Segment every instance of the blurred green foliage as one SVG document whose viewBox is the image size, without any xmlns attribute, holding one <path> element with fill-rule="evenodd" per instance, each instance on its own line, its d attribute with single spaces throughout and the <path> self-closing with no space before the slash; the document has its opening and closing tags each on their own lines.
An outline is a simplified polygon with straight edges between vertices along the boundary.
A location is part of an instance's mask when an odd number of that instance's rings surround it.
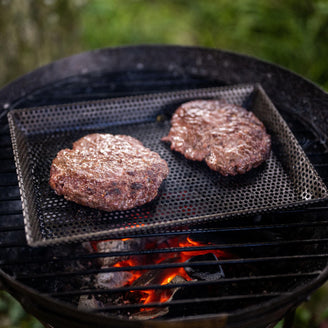
<svg viewBox="0 0 328 328">
<path fill-rule="evenodd" d="M 146 0 L 29 0 L 25 1 L 15 0 L 0 0 L 0 69 L 2 73 L 0 80 L 0 86 L 34 68 L 60 58 L 79 52 L 92 49 L 112 46 L 138 44 L 170 44 L 193 45 L 224 49 L 247 54 L 279 64 L 304 76 L 328 90 L 328 83 L 328 4 L 328 0 L 194 0 L 166 0 L 162 1 Z"/>
<path fill-rule="evenodd" d="M 301 306 L 297 308 L 295 318 L 294 324 L 295 328 L 328 328 L 328 282 L 325 285 L 312 294 L 309 302 L 304 302 Z"/>
<path fill-rule="evenodd" d="M 316 0 L 287 0 L 283 1 L 275 0 L 260 1 L 256 0 L 225 0 L 215 1 L 211 0 L 193 1 L 186 0 L 164 1 L 145 0 L 141 1 L 98 0 L 86 3 L 81 12 L 81 19 L 82 25 L 81 40 L 86 48 L 99 48 L 105 45 L 110 46 L 121 44 L 162 43 L 194 45 L 225 49 L 252 55 L 284 66 L 305 76 L 328 89 L 328 65 L 326 59 L 328 55 L 328 2 Z M 91 26 L 102 32 L 97 34 Z"/>
<path fill-rule="evenodd" d="M 7 293 L 0 291 L 0 328 L 42 328 L 43 326 L 39 321 L 30 315 L 26 313 L 20 304 L 12 297 Z"/>
<path fill-rule="evenodd" d="M 276 63 L 302 75 L 328 90 L 328 0 L 322 0 L 166 0 L 160 1 L 146 0 L 0 0 L 0 87 L 17 77 L 51 61 L 83 51 L 105 47 L 136 44 L 169 44 L 192 45 L 223 49 L 247 54 Z M 327 284 L 313 295 L 311 300 L 297 309 L 295 328 L 318 328 L 321 321 L 328 320 L 328 288 Z M 9 328 L 21 327 L 38 328 L 42 325 L 34 318 L 26 314 L 18 303 L 6 293 L 0 292 L 0 328 Z"/>
</svg>

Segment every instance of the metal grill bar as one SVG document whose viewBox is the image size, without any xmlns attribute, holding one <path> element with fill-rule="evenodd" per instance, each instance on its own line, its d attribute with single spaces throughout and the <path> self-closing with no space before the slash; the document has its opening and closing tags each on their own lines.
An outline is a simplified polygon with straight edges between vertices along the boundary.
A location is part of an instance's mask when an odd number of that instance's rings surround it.
<svg viewBox="0 0 328 328">
<path fill-rule="evenodd" d="M 240 232 L 255 231 L 260 231 L 278 229 L 283 229 L 281 230 L 289 229 L 309 227 L 328 226 L 328 221 L 320 220 L 321 221 L 307 222 L 296 222 L 284 223 L 268 224 L 248 226 L 237 226 L 213 228 L 209 227 L 204 228 L 191 228 L 188 230 L 188 234 L 191 235 L 207 233 L 212 233 L 231 232 L 236 231 Z M 296 209 L 292 210 L 280 211 L 275 214 L 284 215 L 289 216 L 294 213 L 309 213 L 321 211 L 327 211 L 328 206 L 320 206 L 322 207 L 312 208 Z M 174 231 L 158 233 L 138 234 L 138 237 L 142 238 L 145 237 L 153 237 L 167 235 L 173 236 L 186 234 L 186 230 L 179 231 Z M 6 229 L 7 231 L 20 229 L 24 229 L 24 226 L 20 225 L 21 226 L 13 227 L 7 226 L 2 229 Z"/>
<path fill-rule="evenodd" d="M 290 293 L 268 293 L 266 294 L 240 295 L 220 297 L 194 298 L 192 299 L 176 300 L 171 301 L 168 303 L 160 303 L 154 302 L 146 304 L 147 305 L 141 304 L 132 304 L 116 306 L 115 305 L 102 307 L 101 309 L 95 309 L 90 311 L 93 312 L 117 311 L 118 309 L 122 310 L 126 310 L 146 308 L 152 308 L 165 307 L 169 306 L 171 307 L 179 305 L 185 306 L 186 305 L 192 305 L 202 303 L 219 302 L 248 300 L 253 299 L 251 300 L 258 299 L 268 299 L 284 295 L 290 295 Z"/>
<path fill-rule="evenodd" d="M 1 242 L 0 244 L 0 248 L 17 248 L 26 247 L 26 243 L 22 242 Z"/>
<path fill-rule="evenodd" d="M 161 264 L 147 265 L 140 265 L 125 267 L 115 267 L 100 269 L 85 270 L 72 272 L 63 272 L 61 271 L 48 273 L 34 274 L 30 274 L 26 275 L 22 274 L 17 274 L 16 277 L 19 280 L 39 279 L 52 278 L 78 276 L 95 274 L 99 273 L 114 272 L 130 271 L 143 270 L 159 270 L 171 268 L 191 267 L 191 263 L 169 263 L 165 264 L 159 263 Z M 302 261 L 318 259 L 324 259 L 328 258 L 328 253 L 323 254 L 298 255 L 286 256 L 272 256 L 268 257 L 246 258 L 232 259 L 215 261 L 211 261 L 193 262 L 192 265 L 193 267 L 200 266 L 205 266 L 223 264 L 246 264 L 263 263 L 277 261 Z"/>
<path fill-rule="evenodd" d="M 61 298 L 66 297 L 85 295 L 105 294 L 109 294 L 124 293 L 130 291 L 139 291 L 159 289 L 173 289 L 179 287 L 183 287 L 192 288 L 196 286 L 221 285 L 228 285 L 234 283 L 239 283 L 244 282 L 251 283 L 255 282 L 266 281 L 301 278 L 313 278 L 319 275 L 321 271 L 313 271 L 315 272 L 303 273 L 292 273 L 276 275 L 260 276 L 253 276 L 230 278 L 225 278 L 220 280 L 212 281 L 192 281 L 184 283 L 180 283 L 165 285 L 151 285 L 136 287 L 125 287 L 106 289 L 98 289 L 100 288 L 78 290 L 58 292 L 52 293 L 47 294 L 48 296 Z"/>
<path fill-rule="evenodd" d="M 24 230 L 24 226 L 22 225 L 18 226 L 12 226 L 0 227 L 0 233 L 3 232 L 9 232 L 18 231 L 22 231 Z M 0 219 L 1 221 L 1 217 Z"/>
<path fill-rule="evenodd" d="M 236 231 L 243 232 L 252 231 L 257 231 L 279 229 L 285 230 L 286 229 L 302 228 L 307 227 L 328 226 L 328 221 L 320 220 L 321 221 L 300 222 L 280 223 L 272 224 L 268 224 L 249 226 L 236 226 L 213 228 L 209 227 L 205 228 L 192 228 L 188 231 L 188 235 L 191 235 L 207 233 L 215 233 Z M 294 210 L 283 211 L 279 211 L 279 214 L 282 215 L 286 214 L 288 216 L 292 213 L 298 213 L 296 212 L 307 213 L 316 212 L 321 210 L 326 211 L 328 207 L 319 207 L 314 209 L 313 208 L 309 209 L 309 208 Z M 163 233 L 159 234 L 160 236 L 167 235 L 173 236 L 178 235 L 185 235 L 187 231 L 175 231 L 167 232 L 163 231 Z M 7 229 L 8 231 L 20 229 L 24 229 L 23 224 L 18 226 L 10 226 L 2 227 L 3 229 Z M 145 235 L 141 234 L 140 237 L 149 236 L 157 236 L 158 234 L 150 233 Z"/>
<path fill-rule="evenodd" d="M 180 247 L 166 248 L 146 250 L 114 252 L 102 252 L 94 253 L 72 257 L 71 256 L 59 258 L 49 258 L 47 262 L 50 263 L 55 263 L 67 261 L 69 262 L 77 260 L 96 259 L 98 258 L 113 257 L 138 256 L 167 253 L 188 252 L 218 250 L 228 250 L 240 248 L 259 247 L 276 247 L 301 244 L 303 245 L 310 244 L 328 243 L 328 238 L 319 238 L 317 239 L 307 239 L 278 241 L 245 243 L 231 244 L 220 244 L 204 246 Z M 6 265 L 17 265 L 30 264 L 44 262 L 44 258 L 34 259 L 33 258 L 28 260 L 4 261 L 0 261 L 1 264 Z M 6 245 L 6 243 L 1 243 L 0 247 L 12 247 Z"/>
<path fill-rule="evenodd" d="M 0 201 L 0 215 L 3 214 L 16 214 L 21 213 L 22 208 L 20 200 L 13 200 L 9 201 Z"/>
</svg>

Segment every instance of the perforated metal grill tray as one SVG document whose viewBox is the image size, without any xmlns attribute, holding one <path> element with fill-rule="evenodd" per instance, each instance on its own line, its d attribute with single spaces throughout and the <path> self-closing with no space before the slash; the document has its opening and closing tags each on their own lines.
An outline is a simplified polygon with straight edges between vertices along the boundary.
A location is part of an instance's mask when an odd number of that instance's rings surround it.
<svg viewBox="0 0 328 328">
<path fill-rule="evenodd" d="M 184 229 L 190 224 L 214 220 L 230 219 L 235 216 L 255 214 L 289 207 L 302 206 L 328 198 L 327 188 L 318 175 L 285 122 L 271 102 L 260 85 L 240 85 L 236 86 L 179 91 L 53 106 L 15 110 L 10 111 L 8 116 L 21 194 L 27 241 L 30 246 L 38 246 L 105 238 L 119 238 L 130 235 L 171 230 Z M 80 137 L 93 132 L 131 135 L 156 152 L 169 163 L 170 173 L 160 190 L 159 196 L 149 204 L 126 211 L 105 212 L 81 206 L 66 200 L 52 191 L 48 184 L 50 167 L 53 159 L 59 150 L 72 147 L 72 143 Z M 189 161 L 177 152 L 171 151 L 168 144 L 161 141 L 162 137 L 168 134 L 171 115 L 181 103 L 194 99 L 210 99 L 222 98 L 251 110 L 265 125 L 272 138 L 273 148 L 269 160 L 257 168 L 244 175 L 233 177 L 224 177 L 208 168 L 205 163 Z"/>
</svg>

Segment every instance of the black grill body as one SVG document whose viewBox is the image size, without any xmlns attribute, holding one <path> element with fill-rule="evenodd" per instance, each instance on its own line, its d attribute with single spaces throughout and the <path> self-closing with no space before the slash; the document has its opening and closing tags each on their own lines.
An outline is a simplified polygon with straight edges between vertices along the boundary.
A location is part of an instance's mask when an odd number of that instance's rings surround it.
<svg viewBox="0 0 328 328">
<path fill-rule="evenodd" d="M 94 252 L 88 252 L 78 243 L 61 246 L 32 248 L 27 246 L 24 230 L 24 223 L 7 118 L 8 111 L 13 109 L 58 104 L 159 92 L 208 87 L 226 86 L 244 83 L 260 83 L 296 137 L 326 185 L 328 175 L 327 134 L 328 116 L 328 95 L 314 84 L 282 68 L 250 57 L 218 50 L 189 47 L 165 46 L 138 46 L 93 51 L 70 57 L 48 65 L 26 75 L 0 90 L 0 178 L 0 262 L 2 286 L 18 299 L 27 310 L 43 321 L 57 327 L 87 327 L 91 325 L 102 327 L 167 327 L 206 326 L 229 327 L 266 327 L 274 323 L 307 298 L 312 292 L 326 281 L 328 276 L 327 257 L 328 208 L 325 202 L 305 208 L 280 210 L 271 213 L 234 219 L 226 222 L 188 225 L 178 229 L 164 232 L 148 231 L 146 235 L 132 236 L 135 240 L 142 238 L 183 238 L 187 235 L 207 245 L 184 249 L 171 246 L 164 248 Z M 129 292 L 132 287 L 123 287 L 104 289 L 94 287 L 93 281 L 96 274 L 124 270 L 120 268 L 113 269 L 99 266 L 99 259 L 109 259 L 114 257 L 149 256 L 160 253 L 171 254 L 199 249 L 208 251 L 221 250 L 231 253 L 234 257 L 219 259 L 219 263 L 226 276 L 211 281 L 179 282 L 175 287 L 188 291 L 170 302 L 168 315 L 152 320 L 142 320 L 130 319 L 128 314 L 143 307 L 137 304 L 129 304 L 124 308 L 108 304 L 102 309 L 77 310 L 77 304 L 83 295 L 96 295 L 100 299 Z M 140 267 L 130 267 L 129 270 L 146 269 L 152 270 L 169 269 L 178 265 L 174 263 L 165 263 L 160 266 L 148 264 Z M 218 266 L 217 262 L 212 259 L 193 262 L 193 267 Z M 134 290 L 170 288 L 154 284 L 147 287 L 141 285 Z M 165 308 L 168 304 L 153 303 L 152 308 Z M 205 295 L 201 293 L 205 288 L 210 292 Z"/>
</svg>

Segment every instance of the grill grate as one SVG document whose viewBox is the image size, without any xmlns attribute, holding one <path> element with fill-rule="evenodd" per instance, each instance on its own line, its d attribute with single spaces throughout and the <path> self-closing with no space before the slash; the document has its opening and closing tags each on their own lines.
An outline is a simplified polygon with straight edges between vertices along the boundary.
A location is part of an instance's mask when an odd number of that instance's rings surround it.
<svg viewBox="0 0 328 328">
<path fill-rule="evenodd" d="M 328 221 L 314 222 L 297 222 L 297 218 L 290 219 L 291 211 L 282 213 L 289 217 L 279 222 L 273 220 L 271 224 L 258 223 L 249 226 L 229 225 L 222 227 L 198 227 L 187 234 L 196 240 L 204 238 L 212 241 L 220 237 L 220 243 L 195 247 L 171 247 L 163 249 L 141 249 L 129 251 L 85 253 L 80 243 L 72 247 L 58 246 L 50 249 L 44 248 L 44 254 L 26 259 L 9 257 L 0 264 L 4 269 L 13 270 L 17 280 L 35 288 L 53 298 L 77 305 L 81 297 L 93 295 L 101 300 L 134 291 L 154 290 L 168 290 L 174 288 L 183 288 L 188 295 L 168 303 L 152 302 L 146 306 L 141 304 L 108 304 L 103 307 L 87 309 L 95 313 L 99 312 L 129 317 L 129 313 L 145 308 L 160 308 L 169 307 L 171 311 L 167 317 L 174 318 L 176 313 L 188 315 L 195 310 L 195 316 L 199 313 L 196 307 L 200 305 L 205 313 L 224 311 L 231 313 L 252 304 L 282 296 L 288 296 L 295 288 L 318 276 L 326 265 L 328 257 L 327 238 L 313 238 L 313 229 L 320 226 L 321 231 L 328 231 Z M 99 267 L 99 259 L 160 254 L 172 254 L 183 251 L 192 252 L 198 250 L 206 251 L 221 250 L 239 254 L 237 258 L 219 260 L 220 264 L 226 272 L 225 278 L 212 281 L 200 281 L 179 283 L 172 285 L 151 284 L 147 286 L 111 288 L 98 288 L 93 285 L 96 276 L 103 273 L 140 270 L 160 270 L 178 267 L 189 267 L 191 263 L 170 263 L 132 266 L 128 268 Z M 188 289 L 194 294 L 205 288 L 217 289 L 216 294 L 197 297 L 197 301 L 189 296 Z M 192 267 L 217 266 L 217 261 L 201 261 L 192 263 Z M 182 232 L 164 234 L 157 238 L 171 238 L 175 236 L 183 236 Z M 271 219 L 267 213 L 266 221 Z M 45 253 L 47 261 L 45 265 L 44 258 Z M 147 238 L 155 238 L 150 234 Z M 210 307 L 205 311 L 204 306 Z M 36 265 L 38 271 L 33 270 Z M 42 269 L 38 266 L 42 263 Z M 186 314 L 182 308 L 186 308 Z"/>
<path fill-rule="evenodd" d="M 139 322 L 123 320 L 129 317 L 128 313 L 140 309 L 125 309 L 125 316 L 116 316 L 117 310 L 116 304 L 107 304 L 104 309 L 77 310 L 78 299 L 91 297 L 106 298 L 122 292 L 112 288 L 96 288 L 91 282 L 100 271 L 99 260 L 112 258 L 116 255 L 133 255 L 133 252 L 109 253 L 89 253 L 79 244 L 30 248 L 26 243 L 22 213 L 8 126 L 5 115 L 0 111 L 0 255 L 1 281 L 6 289 L 22 302 L 30 312 L 55 327 L 88 327 L 95 325 L 106 327 L 183 327 L 191 325 L 201 327 L 214 326 L 264 328 L 277 321 L 292 307 L 296 306 L 327 278 L 328 249 L 326 239 L 328 229 L 327 202 L 305 208 L 281 210 L 256 216 L 250 216 L 217 224 L 195 225 L 180 231 L 151 232 L 140 236 L 140 238 L 168 238 L 182 236 L 187 233 L 194 238 L 205 241 L 209 238 L 224 250 L 236 254 L 238 259 L 224 259 L 226 278 L 208 282 L 197 282 L 195 293 L 207 287 L 219 293 L 203 297 L 204 304 L 194 301 L 201 294 L 188 298 L 176 298 L 170 308 L 170 312 L 155 321 Z M 224 85 L 254 81 L 261 81 L 316 169 L 327 185 L 328 157 L 321 139 L 317 137 L 321 130 L 313 131 L 289 110 L 288 106 L 302 109 L 303 99 L 323 99 L 323 95 L 296 78 L 276 67 L 234 56 L 189 49 L 183 53 L 175 50 L 167 60 L 168 53 L 161 48 L 156 54 L 160 59 L 146 57 L 145 63 L 154 63 L 156 67 L 163 62 L 181 62 L 181 71 L 148 73 L 144 70 L 139 72 L 105 73 L 112 64 L 112 52 L 109 61 L 102 55 L 97 72 L 68 78 L 37 89 L 21 95 L 22 88 L 17 87 L 6 95 L 17 93 L 16 99 L 5 107 L 20 108 L 105 98 L 109 96 L 121 96 L 156 91 L 165 91 L 221 85 L 219 79 L 225 80 Z M 326 102 L 306 108 L 317 117 L 316 126 L 323 126 L 320 113 Z M 119 56 L 118 64 L 125 59 L 132 64 L 129 50 Z M 86 58 L 85 67 L 97 60 Z M 53 74 L 61 72 L 55 64 L 52 69 Z M 153 285 L 146 288 L 162 289 L 167 287 Z M 167 253 L 178 251 L 173 248 L 160 251 Z M 44 81 L 42 76 L 30 81 Z M 151 304 L 157 308 L 163 308 L 162 304 Z M 140 249 L 143 254 L 153 250 Z M 196 59 L 201 54 L 202 63 Z M 71 66 L 65 63 L 65 70 Z M 202 74 L 203 67 L 207 72 Z"/>
<path fill-rule="evenodd" d="M 220 265 L 227 267 L 235 274 L 215 281 L 200 281 L 174 284 L 173 288 L 181 288 L 199 291 L 205 288 L 217 288 L 220 292 L 216 295 L 198 298 L 196 303 L 194 298 L 184 298 L 165 303 L 153 302 L 147 305 L 146 310 L 150 307 L 158 309 L 169 307 L 170 311 L 164 318 L 180 318 L 182 312 L 185 318 L 190 317 L 190 313 L 194 312 L 193 318 L 207 314 L 222 312 L 231 314 L 244 308 L 279 297 L 292 295 L 295 288 L 303 285 L 319 276 L 327 264 L 328 256 L 327 238 L 328 222 L 319 214 L 327 212 L 328 208 L 324 205 L 297 209 L 281 210 L 277 212 L 263 214 L 263 217 L 250 217 L 222 223 L 218 227 L 214 222 L 206 226 L 198 225 L 188 229 L 188 235 L 201 240 L 203 235 L 206 240 L 220 238 L 215 245 L 184 248 L 174 247 L 163 249 L 143 249 L 136 251 L 106 252 L 87 253 L 80 244 L 47 248 L 26 248 L 23 224 L 14 224 L 21 221 L 20 208 L 12 204 L 13 213 L 9 215 L 7 206 L 6 219 L 2 217 L 0 230 L 1 238 L 0 250 L 1 254 L 1 267 L 19 281 L 50 297 L 76 306 L 81 298 L 95 296 L 100 299 L 109 298 L 126 292 L 145 290 L 167 290 L 173 287 L 169 285 L 163 286 L 155 284 L 147 286 L 111 288 L 100 288 L 93 285 L 94 277 L 101 273 L 116 272 L 126 270 L 126 268 L 100 268 L 98 263 L 99 259 L 163 253 L 169 254 L 177 252 L 201 250 L 205 251 L 220 250 L 238 254 L 238 259 L 220 259 Z M 130 313 L 139 312 L 146 305 L 138 304 L 130 304 L 122 305 L 108 304 L 100 308 L 91 308 L 86 311 L 109 315 L 118 315 L 128 318 Z M 326 169 L 328 162 L 318 151 L 320 145 L 313 136 L 312 142 L 299 140 L 307 151 L 307 155 L 316 162 L 315 167 Z M 171 238 L 177 236 L 184 236 L 186 231 L 178 231 L 148 233 L 140 236 L 142 238 Z M 171 268 L 176 266 L 187 267 L 191 264 L 167 264 L 130 267 L 128 270 L 146 269 L 155 270 Z M 216 266 L 217 262 L 194 262 L 193 267 Z M 10 201 L 18 202 L 17 186 L 12 186 L 15 191 Z M 294 129 L 295 135 L 303 135 L 301 126 Z M 316 236 L 316 230 L 320 230 L 320 235 Z M 8 172 L 6 168 L 2 168 L 2 172 Z"/>
</svg>

